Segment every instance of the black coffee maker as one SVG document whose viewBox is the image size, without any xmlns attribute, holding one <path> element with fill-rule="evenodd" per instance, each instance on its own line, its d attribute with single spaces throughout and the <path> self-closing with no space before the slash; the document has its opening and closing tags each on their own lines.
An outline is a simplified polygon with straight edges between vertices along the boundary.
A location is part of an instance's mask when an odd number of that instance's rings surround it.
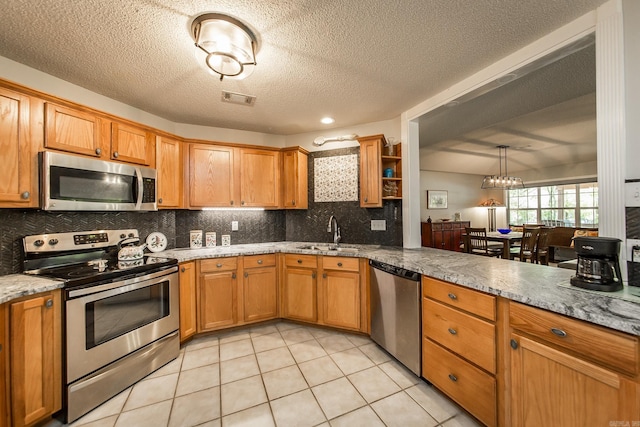
<svg viewBox="0 0 640 427">
<path fill-rule="evenodd" d="M 577 256 L 577 262 L 576 275 L 569 280 L 571 284 L 578 287 L 593 290 L 612 292 L 617 291 L 623 288 L 623 283 L 619 263 L 619 253 L 621 240 L 616 238 L 579 236 L 573 239 L 575 249 Z"/>
</svg>

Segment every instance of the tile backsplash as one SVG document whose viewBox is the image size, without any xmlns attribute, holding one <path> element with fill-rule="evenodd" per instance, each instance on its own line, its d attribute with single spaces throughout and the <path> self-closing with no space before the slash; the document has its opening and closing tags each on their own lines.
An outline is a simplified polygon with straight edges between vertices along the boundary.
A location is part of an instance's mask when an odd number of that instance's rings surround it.
<svg viewBox="0 0 640 427">
<path fill-rule="evenodd" d="M 249 211 L 237 210 L 215 211 L 163 210 L 155 212 L 51 212 L 23 209 L 0 209 L 0 275 L 22 272 L 23 259 L 22 238 L 27 235 L 106 229 L 137 228 L 143 241 L 151 233 L 157 231 L 166 235 L 168 242 L 167 248 L 189 247 L 189 230 L 199 230 L 217 232 L 217 244 L 221 245 L 222 235 L 231 235 L 231 244 L 258 243 L 273 241 L 283 241 L 332 242 L 332 234 L 326 231 L 330 215 L 336 216 L 341 228 L 342 243 L 402 246 L 402 207 L 400 201 L 388 201 L 380 209 L 364 209 L 359 207 L 359 201 L 315 203 L 313 195 L 314 158 L 359 154 L 359 147 L 311 153 L 309 157 L 309 210 L 279 210 Z M 371 219 L 386 219 L 386 231 L 370 231 Z M 231 221 L 238 221 L 238 231 L 231 231 Z"/>
</svg>

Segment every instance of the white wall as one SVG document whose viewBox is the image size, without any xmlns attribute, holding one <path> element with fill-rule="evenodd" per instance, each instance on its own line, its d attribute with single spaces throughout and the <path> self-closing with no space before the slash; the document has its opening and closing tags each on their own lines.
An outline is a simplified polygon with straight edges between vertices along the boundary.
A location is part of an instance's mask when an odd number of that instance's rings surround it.
<svg viewBox="0 0 640 427">
<path fill-rule="evenodd" d="M 626 130 L 626 179 L 640 179 L 640 169 L 638 165 L 640 158 L 640 78 L 640 34 L 640 2 L 636 0 L 623 0 L 624 42 L 625 76 L 625 90 L 626 96 L 625 100 Z"/>
<path fill-rule="evenodd" d="M 482 202 L 490 198 L 494 198 L 504 204 L 506 203 L 505 196 L 502 190 L 482 190 L 481 186 L 484 176 L 458 173 L 435 172 L 420 170 L 420 215 L 421 221 L 426 221 L 429 216 L 435 221 L 444 218 L 453 219 L 454 213 L 460 212 L 462 221 L 471 221 L 471 227 L 488 227 L 488 215 L 487 208 L 477 206 Z M 448 194 L 448 209 L 427 209 L 427 190 L 446 190 Z M 496 208 L 497 228 L 507 228 L 506 210 L 504 206 Z"/>
</svg>

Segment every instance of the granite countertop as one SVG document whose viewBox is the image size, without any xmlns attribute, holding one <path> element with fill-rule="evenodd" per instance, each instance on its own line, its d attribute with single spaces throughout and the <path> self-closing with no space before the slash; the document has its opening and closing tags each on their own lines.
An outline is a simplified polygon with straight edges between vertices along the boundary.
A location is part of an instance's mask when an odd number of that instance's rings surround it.
<svg viewBox="0 0 640 427">
<path fill-rule="evenodd" d="M 311 245 L 327 245 L 327 243 L 295 242 L 275 242 L 196 249 L 177 249 L 167 250 L 156 255 L 177 258 L 179 262 L 210 258 L 283 252 L 367 258 L 397 266 L 439 279 L 593 323 L 640 336 L 640 296 L 632 295 L 631 291 L 640 294 L 640 289 L 626 287 L 621 291 L 611 293 L 584 290 L 570 286 L 569 281 L 574 271 L 565 269 L 428 248 L 409 249 L 363 245 L 340 245 L 353 251 L 315 250 L 301 248 Z M 27 275 L 14 274 L 0 277 L 0 303 L 19 297 L 62 287 L 61 282 Z"/>
</svg>

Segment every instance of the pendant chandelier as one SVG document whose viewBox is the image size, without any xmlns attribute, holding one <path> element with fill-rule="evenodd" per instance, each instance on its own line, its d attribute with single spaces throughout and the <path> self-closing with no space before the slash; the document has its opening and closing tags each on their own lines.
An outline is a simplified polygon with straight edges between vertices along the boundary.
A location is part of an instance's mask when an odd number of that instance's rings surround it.
<svg viewBox="0 0 640 427">
<path fill-rule="evenodd" d="M 488 175 L 484 177 L 481 188 L 484 189 L 510 189 L 525 188 L 522 179 L 518 177 L 508 175 L 507 166 L 507 150 L 508 146 L 502 145 L 495 147 L 499 149 L 499 175 Z M 502 153 L 504 149 L 504 176 L 502 173 Z"/>
<path fill-rule="evenodd" d="M 196 56 L 212 74 L 219 75 L 221 81 L 225 77 L 237 79 L 243 79 L 252 73 L 256 65 L 257 38 L 247 25 L 236 19 L 226 15 L 217 13 L 208 13 L 196 17 L 192 23 L 191 30 L 191 35 L 195 42 L 196 50 Z"/>
</svg>

